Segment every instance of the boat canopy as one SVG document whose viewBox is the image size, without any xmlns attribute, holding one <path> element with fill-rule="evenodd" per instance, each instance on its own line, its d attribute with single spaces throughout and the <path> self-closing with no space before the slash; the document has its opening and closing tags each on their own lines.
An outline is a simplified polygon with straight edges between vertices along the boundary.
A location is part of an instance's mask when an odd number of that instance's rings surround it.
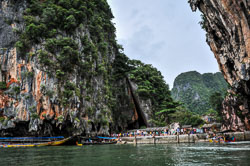
<svg viewBox="0 0 250 166">
<path fill-rule="evenodd" d="M 20 140 L 23 139 L 21 140 L 28 139 L 61 139 L 65 137 L 62 136 L 59 136 L 55 137 L 0 137 L 0 140 L 6 140 L 17 139 L 15 140 L 20 139 Z"/>
</svg>

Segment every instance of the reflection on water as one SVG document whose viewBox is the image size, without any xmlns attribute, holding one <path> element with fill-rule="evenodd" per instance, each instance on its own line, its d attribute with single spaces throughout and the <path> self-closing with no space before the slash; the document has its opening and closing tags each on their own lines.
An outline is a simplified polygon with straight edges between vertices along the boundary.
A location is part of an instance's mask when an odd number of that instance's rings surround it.
<svg viewBox="0 0 250 166">
<path fill-rule="evenodd" d="M 204 143 L 200 144 L 183 144 L 153 145 L 140 145 L 136 146 L 132 145 L 111 145 L 89 146 L 85 146 L 81 147 L 73 146 L 46 147 L 28 148 L 1 148 L 0 151 L 1 166 L 5 165 L 24 166 L 30 165 L 39 166 L 53 166 L 68 165 L 73 166 L 78 165 L 93 166 L 91 165 L 100 166 L 117 166 L 115 165 L 124 166 L 143 166 L 182 165 L 236 165 L 250 165 L 250 144 L 238 145 L 223 145 Z"/>
</svg>

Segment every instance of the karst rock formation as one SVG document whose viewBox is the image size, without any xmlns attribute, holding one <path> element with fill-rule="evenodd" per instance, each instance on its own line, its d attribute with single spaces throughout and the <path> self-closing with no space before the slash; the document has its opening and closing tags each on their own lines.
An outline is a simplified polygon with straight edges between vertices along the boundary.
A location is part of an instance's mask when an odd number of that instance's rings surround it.
<svg viewBox="0 0 250 166">
<path fill-rule="evenodd" d="M 202 20 L 200 23 L 202 27 L 206 32 L 207 42 L 213 52 L 226 81 L 230 84 L 231 88 L 223 103 L 223 113 L 224 119 L 223 130 L 250 130 L 250 30 L 249 32 L 250 18 L 249 16 L 250 12 L 250 0 L 188 0 L 193 11 L 199 9 L 202 13 Z"/>
</svg>

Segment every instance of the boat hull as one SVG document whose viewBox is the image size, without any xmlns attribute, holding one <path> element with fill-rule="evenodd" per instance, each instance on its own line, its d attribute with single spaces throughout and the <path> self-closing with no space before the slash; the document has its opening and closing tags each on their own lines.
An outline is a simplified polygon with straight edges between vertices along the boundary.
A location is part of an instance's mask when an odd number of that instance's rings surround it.
<svg viewBox="0 0 250 166">
<path fill-rule="evenodd" d="M 71 137 L 58 141 L 54 141 L 49 144 L 52 146 L 58 146 L 63 144 L 70 140 L 72 137 Z"/>
</svg>

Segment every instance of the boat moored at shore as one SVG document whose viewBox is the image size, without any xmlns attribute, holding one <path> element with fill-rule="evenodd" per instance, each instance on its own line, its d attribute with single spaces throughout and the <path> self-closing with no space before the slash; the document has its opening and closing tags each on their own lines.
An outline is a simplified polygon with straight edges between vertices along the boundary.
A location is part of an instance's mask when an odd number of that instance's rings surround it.
<svg viewBox="0 0 250 166">
<path fill-rule="evenodd" d="M 71 137 L 65 138 L 62 136 L 58 136 L 60 137 L 1 137 L 0 140 L 1 140 L 0 144 L 0 148 L 21 147 L 32 147 L 49 146 L 55 146 L 62 145 L 71 139 L 73 138 Z"/>
</svg>

